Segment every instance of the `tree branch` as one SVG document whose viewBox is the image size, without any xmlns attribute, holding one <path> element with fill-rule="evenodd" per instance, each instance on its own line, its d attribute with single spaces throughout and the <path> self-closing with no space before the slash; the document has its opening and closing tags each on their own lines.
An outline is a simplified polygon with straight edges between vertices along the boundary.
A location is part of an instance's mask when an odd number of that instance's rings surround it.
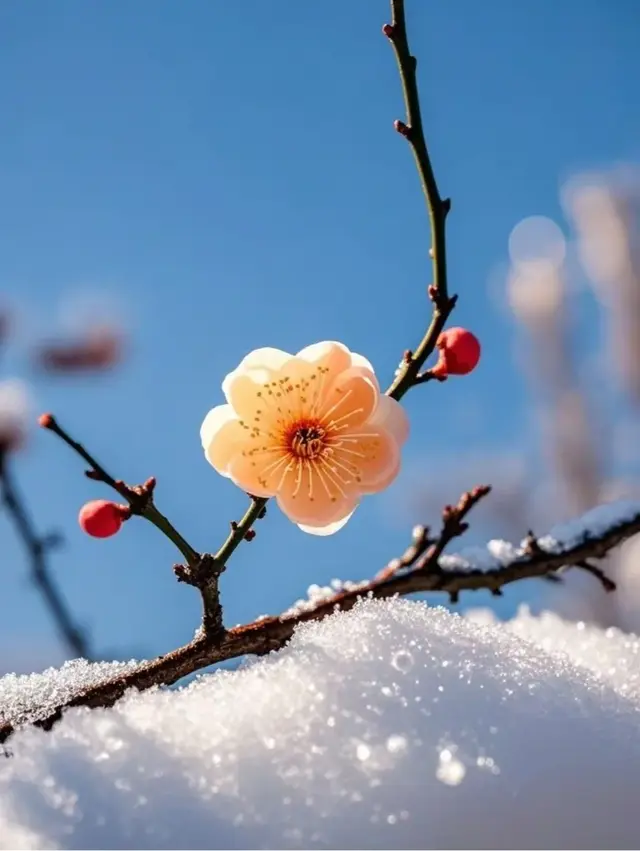
<svg viewBox="0 0 640 851">
<path fill-rule="evenodd" d="M 480 487 L 464 494 L 458 504 L 444 508 L 441 531 L 433 538 L 425 526 L 414 529 L 412 543 L 404 554 L 391 562 L 371 580 L 347 586 L 319 602 L 296 608 L 277 617 L 269 617 L 238 627 L 216 636 L 201 632 L 187 645 L 125 673 L 82 691 L 64 701 L 52 712 L 30 719 L 37 726 L 48 730 L 61 718 L 65 710 L 72 707 L 110 707 L 130 689 L 144 690 L 154 686 L 169 685 L 194 672 L 219 662 L 246 655 L 263 655 L 284 646 L 300 623 L 312 620 L 320 620 L 338 610 L 348 611 L 362 598 L 370 597 L 380 599 L 401 595 L 437 591 L 448 593 L 455 602 L 461 591 L 485 589 L 499 595 L 504 586 L 523 579 L 547 576 L 571 565 L 594 574 L 608 591 L 616 586 L 589 562 L 603 558 L 609 551 L 640 531 L 640 504 L 634 514 L 612 522 L 595 533 L 585 532 L 564 543 L 559 542 L 548 550 L 543 540 L 530 535 L 509 561 L 486 569 L 470 566 L 461 559 L 458 567 L 456 558 L 443 561 L 442 552 L 449 542 L 467 530 L 466 516 L 475 504 L 489 493 L 489 487 Z M 16 729 L 8 717 L 0 726 L 0 743 L 6 741 Z"/>
<path fill-rule="evenodd" d="M 59 542 L 56 536 L 39 536 L 25 506 L 19 495 L 8 466 L 6 454 L 0 450 L 0 497 L 30 558 L 30 577 L 41 595 L 50 612 L 57 631 L 68 650 L 76 656 L 90 660 L 93 658 L 88 637 L 75 622 L 69 609 L 49 570 L 46 557 L 48 552 Z"/>
</svg>

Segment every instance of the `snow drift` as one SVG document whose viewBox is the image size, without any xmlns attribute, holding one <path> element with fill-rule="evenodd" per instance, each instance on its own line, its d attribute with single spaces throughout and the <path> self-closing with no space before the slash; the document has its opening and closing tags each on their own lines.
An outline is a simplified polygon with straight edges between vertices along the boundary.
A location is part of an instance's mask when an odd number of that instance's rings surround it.
<svg viewBox="0 0 640 851">
<path fill-rule="evenodd" d="M 463 617 L 413 601 L 364 601 L 351 612 L 301 627 L 287 648 L 234 671 L 205 675 L 183 689 L 130 695 L 111 710 L 73 710 L 49 733 L 28 728 L 11 739 L 12 758 L 0 760 L 0 848 L 557 848 L 635 848 L 640 841 L 640 639 L 564 623 L 556 617 L 532 618 L 525 611 L 513 624 L 500 624 L 485 616 Z M 86 664 L 74 663 L 57 672 L 0 680 L 0 704 L 8 714 L 29 712 L 29 703 L 63 692 L 91 674 Z"/>
</svg>

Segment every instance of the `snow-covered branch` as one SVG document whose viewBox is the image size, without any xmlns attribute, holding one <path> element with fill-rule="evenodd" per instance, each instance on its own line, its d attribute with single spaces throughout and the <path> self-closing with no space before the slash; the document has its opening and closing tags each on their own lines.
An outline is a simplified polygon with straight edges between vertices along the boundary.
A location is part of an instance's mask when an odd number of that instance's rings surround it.
<svg viewBox="0 0 640 851">
<path fill-rule="evenodd" d="M 131 689 L 144 690 L 155 686 L 172 684 L 192 673 L 219 662 L 247 655 L 264 655 L 285 645 L 301 623 L 324 618 L 337 610 L 349 610 L 363 597 L 382 598 L 441 590 L 456 598 L 461 591 L 487 589 L 498 595 L 503 586 L 523 579 L 542 577 L 573 566 L 594 574 L 609 591 L 615 586 L 592 561 L 603 557 L 612 549 L 640 531 L 640 503 L 625 502 L 603 506 L 564 526 L 554 529 L 542 538 L 531 534 L 518 547 L 502 541 L 490 541 L 485 548 L 466 549 L 455 555 L 444 555 L 443 551 L 450 541 L 464 533 L 468 527 L 466 516 L 474 505 L 489 493 L 489 487 L 478 487 L 464 494 L 456 506 L 448 506 L 443 510 L 442 526 L 438 535 L 432 536 L 426 526 L 414 529 L 412 544 L 406 552 L 371 579 L 358 583 L 339 583 L 337 588 L 314 588 L 309 600 L 301 601 L 278 617 L 267 617 L 230 630 L 217 638 L 201 631 L 187 645 L 154 660 L 120 670 L 116 675 L 97 680 L 79 691 L 65 694 L 58 703 L 31 708 L 28 714 L 20 717 L 5 717 L 0 727 L 0 742 L 6 741 L 20 724 L 31 723 L 48 730 L 59 720 L 66 709 L 73 707 L 109 707 Z"/>
</svg>

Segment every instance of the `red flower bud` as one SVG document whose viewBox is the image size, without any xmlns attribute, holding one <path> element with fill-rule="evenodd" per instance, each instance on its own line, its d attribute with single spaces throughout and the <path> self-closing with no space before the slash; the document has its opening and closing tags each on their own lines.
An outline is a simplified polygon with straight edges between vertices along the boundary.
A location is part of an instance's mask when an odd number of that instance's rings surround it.
<svg viewBox="0 0 640 851">
<path fill-rule="evenodd" d="M 78 519 L 80 525 L 84 532 L 93 537 L 102 538 L 110 537 L 118 532 L 123 522 L 129 515 L 129 510 L 127 506 L 119 505 L 113 502 L 105 500 L 94 500 L 86 503 L 80 510 Z"/>
<path fill-rule="evenodd" d="M 455 327 L 442 332 L 438 338 L 436 345 L 439 351 L 439 361 L 431 371 L 433 375 L 443 378 L 449 375 L 462 375 L 470 373 L 478 364 L 481 351 L 480 343 L 473 333 L 463 328 Z"/>
</svg>

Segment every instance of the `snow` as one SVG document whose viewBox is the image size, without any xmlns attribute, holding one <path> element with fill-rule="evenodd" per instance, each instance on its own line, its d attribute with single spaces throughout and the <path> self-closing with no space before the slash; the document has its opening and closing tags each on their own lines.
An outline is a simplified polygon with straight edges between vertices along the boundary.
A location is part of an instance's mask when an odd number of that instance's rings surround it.
<svg viewBox="0 0 640 851">
<path fill-rule="evenodd" d="M 506 623 L 501 627 L 534 644 L 546 652 L 560 657 L 567 656 L 574 664 L 591 672 L 621 695 L 634 699 L 640 706 L 640 641 L 637 636 L 628 634 L 614 627 L 603 630 L 590 628 L 583 622 L 572 622 L 564 620 L 554 613 L 544 612 L 534 617 L 526 605 L 521 605 L 517 617 Z M 465 614 L 469 620 L 482 625 L 494 625 L 498 623 L 494 613 L 487 609 L 471 609 Z"/>
<path fill-rule="evenodd" d="M 553 553 L 573 548 L 591 537 L 596 537 L 611 529 L 615 528 L 640 515 L 640 501 L 619 500 L 610 503 L 606 503 L 570 521 L 553 527 L 549 533 L 536 539 L 539 547 L 546 552 Z M 526 555 L 527 543 L 525 539 L 517 546 L 502 540 L 490 540 L 486 545 L 463 548 L 458 554 L 440 556 L 441 568 L 453 570 L 476 570 L 489 571 L 498 569 Z"/>
<path fill-rule="evenodd" d="M 11 739 L 12 758 L 0 760 L 0 848 L 466 848 L 634 848 L 640 835 L 637 789 L 640 784 L 640 639 L 611 631 L 569 624 L 550 614 L 538 619 L 523 610 L 515 621 L 503 624 L 480 612 L 466 618 L 420 602 L 363 600 L 354 610 L 301 626 L 287 648 L 233 670 L 204 675 L 184 688 L 130 695 L 110 710 L 72 710 L 49 734 L 29 727 Z M 43 698 L 43 677 L 15 678 L 8 691 L 23 709 Z M 73 686 L 74 664 L 58 675 L 63 693 Z M 86 664 L 76 671 L 84 683 L 89 675 Z M 49 693 L 57 677 L 48 671 Z"/>
<path fill-rule="evenodd" d="M 82 659 L 65 662 L 60 669 L 50 668 L 41 673 L 26 675 L 7 674 L 0 679 L 0 723 L 9 720 L 15 723 L 21 723 L 28 720 L 32 721 L 48 716 L 62 702 L 83 689 L 124 673 L 138 664 L 134 659 L 129 662 L 102 662 L 90 663 Z"/>
<path fill-rule="evenodd" d="M 640 514 L 640 502 L 632 500 L 619 500 L 608 503 L 604 503 L 573 520 L 554 527 L 549 534 L 538 540 L 539 545 L 544 549 L 551 552 L 556 551 L 560 548 L 568 548 L 574 546 L 592 537 L 597 537 L 609 529 L 619 526 Z"/>
</svg>

